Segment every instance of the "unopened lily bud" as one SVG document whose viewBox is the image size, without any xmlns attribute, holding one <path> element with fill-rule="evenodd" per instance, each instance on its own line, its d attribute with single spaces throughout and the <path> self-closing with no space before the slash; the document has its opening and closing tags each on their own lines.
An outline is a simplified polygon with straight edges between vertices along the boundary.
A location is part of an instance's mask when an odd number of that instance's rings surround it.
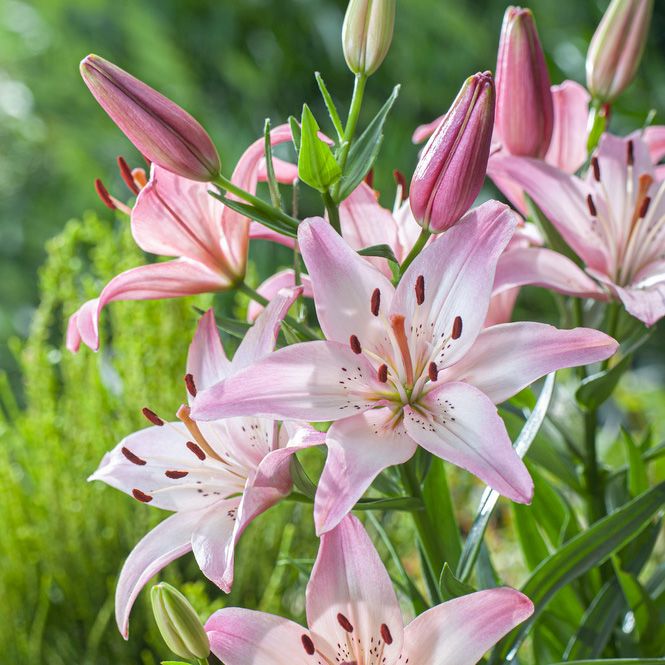
<svg viewBox="0 0 665 665">
<path fill-rule="evenodd" d="M 602 102 L 612 102 L 632 82 L 640 62 L 646 41 L 654 5 L 653 0 L 612 0 L 591 41 L 586 59 L 587 86 L 593 97 Z"/>
<path fill-rule="evenodd" d="M 505 12 L 498 52 L 496 75 L 496 126 L 502 143 L 511 154 L 541 158 L 546 154 L 552 137 L 554 109 L 547 66 L 532 12 L 518 7 L 509 7 Z"/>
<path fill-rule="evenodd" d="M 188 179 L 207 182 L 215 178 L 221 170 L 219 155 L 211 139 L 201 125 L 189 114 L 173 102 L 112 63 L 96 55 L 89 55 L 80 63 L 80 70 L 85 83 L 101 106 L 129 139 L 146 158 L 164 168 Z"/>
<path fill-rule="evenodd" d="M 180 657 L 187 659 L 204 659 L 210 654 L 210 646 L 208 637 L 196 613 L 185 596 L 172 586 L 166 583 L 160 583 L 151 589 L 151 599 L 154 616 L 160 632 L 168 648 Z"/>
<path fill-rule="evenodd" d="M 418 223 L 424 228 L 435 233 L 441 232 L 453 226 L 474 202 L 484 182 L 492 137 L 495 106 L 494 82 L 490 72 L 476 74 L 467 79 L 454 102 L 425 147 L 412 179 L 410 194 L 411 209 Z"/>
<path fill-rule="evenodd" d="M 395 20 L 396 0 L 350 0 L 344 20 L 342 36 L 344 54 L 348 66 L 353 73 L 369 76 L 379 68 L 386 56 L 392 41 Z"/>
</svg>

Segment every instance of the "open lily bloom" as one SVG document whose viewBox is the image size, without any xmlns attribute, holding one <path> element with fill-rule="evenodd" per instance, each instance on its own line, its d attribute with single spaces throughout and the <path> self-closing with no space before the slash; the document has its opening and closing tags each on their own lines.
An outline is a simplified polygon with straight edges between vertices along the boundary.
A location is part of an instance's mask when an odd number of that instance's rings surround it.
<svg viewBox="0 0 665 665">
<path fill-rule="evenodd" d="M 425 612 L 405 626 L 398 601 L 389 576 L 364 528 L 356 518 L 348 515 L 334 531 L 323 535 L 306 594 L 307 629 L 287 619 L 265 613 L 237 608 L 225 608 L 212 615 L 205 626 L 213 653 L 227 665 L 352 665 L 393 665 L 408 663 L 415 665 L 475 665 L 488 650 L 513 628 L 533 614 L 533 603 L 518 591 L 504 587 L 476 592 L 441 604 Z"/>
<path fill-rule="evenodd" d="M 140 192 L 131 214 L 131 230 L 138 246 L 146 252 L 161 256 L 178 257 L 173 260 L 145 265 L 125 271 L 111 280 L 96 299 L 88 301 L 70 317 L 67 334 L 67 348 L 77 352 L 82 342 L 94 350 L 99 348 L 98 322 L 101 311 L 109 302 L 121 300 L 149 300 L 179 297 L 228 289 L 244 277 L 250 236 L 261 236 L 261 228 L 251 233 L 249 220 L 220 202 L 209 194 L 210 184 L 186 179 L 158 166 L 152 165 L 150 181 Z M 240 159 L 232 176 L 233 183 L 251 193 L 256 191 L 264 154 L 264 138 L 249 147 Z M 283 124 L 272 131 L 271 139 L 274 145 L 291 139 L 290 127 Z M 272 234 L 266 228 L 263 233 Z"/>
<path fill-rule="evenodd" d="M 605 286 L 613 296 L 621 300 L 629 313 L 650 326 L 665 315 L 665 182 L 658 179 L 647 145 L 637 134 L 626 139 L 604 134 L 586 178 L 581 179 L 536 160 L 505 157 L 496 163 L 501 172 L 519 184 L 536 202 L 570 246 L 585 263 L 587 272 Z"/>
<path fill-rule="evenodd" d="M 148 580 L 171 561 L 192 550 L 203 573 L 227 593 L 233 581 L 233 558 L 235 544 L 249 521 L 290 492 L 291 486 L 289 466 L 290 455 L 304 447 L 323 443 L 324 436 L 304 426 L 282 425 L 268 419 L 247 417 L 204 423 L 192 420 L 189 407 L 184 405 L 178 412 L 179 422 L 166 423 L 151 412 L 146 413 L 155 426 L 131 434 L 106 455 L 90 480 L 100 480 L 131 495 L 138 500 L 175 513 L 159 524 L 138 543 L 128 558 L 121 572 L 116 592 L 116 620 L 123 635 L 127 638 L 129 614 L 136 597 Z M 300 292 L 293 290 L 282 292 L 274 299 L 247 334 L 231 362 L 226 359 L 211 310 L 201 320 L 189 352 L 187 368 L 187 383 L 190 397 L 259 359 L 273 349 L 280 322 Z"/>
<path fill-rule="evenodd" d="M 617 342 L 600 332 L 584 329 L 564 331 L 538 323 L 505 324 L 481 331 L 487 312 L 497 260 L 513 234 L 517 219 L 505 205 L 491 201 L 468 213 L 459 223 L 423 250 L 413 262 L 396 288 L 381 272 L 362 258 L 321 217 L 300 224 L 299 243 L 312 282 L 318 318 L 327 340 L 296 344 L 277 351 L 231 377 L 198 394 L 193 403 L 193 415 L 202 420 L 253 414 L 279 418 L 334 422 L 327 433 L 328 456 L 315 499 L 315 521 L 320 534 L 337 525 L 384 468 L 409 460 L 419 444 L 434 454 L 470 471 L 502 494 L 520 502 L 530 502 L 533 484 L 524 464 L 512 448 L 506 429 L 494 406 L 554 369 L 600 361 L 615 352 Z"/>
</svg>

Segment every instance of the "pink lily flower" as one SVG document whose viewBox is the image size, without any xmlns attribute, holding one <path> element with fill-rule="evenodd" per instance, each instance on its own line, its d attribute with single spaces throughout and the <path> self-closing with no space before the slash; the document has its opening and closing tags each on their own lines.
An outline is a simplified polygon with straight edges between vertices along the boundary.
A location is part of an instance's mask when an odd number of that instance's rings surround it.
<svg viewBox="0 0 665 665">
<path fill-rule="evenodd" d="M 177 258 L 170 261 L 152 263 L 128 270 L 113 278 L 102 291 L 99 297 L 87 302 L 70 317 L 67 333 L 67 349 L 77 352 L 82 342 L 94 350 L 99 348 L 99 317 L 103 308 L 110 302 L 122 300 L 150 300 L 186 296 L 229 289 L 244 277 L 250 237 L 261 234 L 251 232 L 249 219 L 226 207 L 209 193 L 210 184 L 186 179 L 153 164 L 149 183 L 140 191 L 131 214 L 132 235 L 140 248 L 149 253 Z M 264 158 L 264 138 L 251 145 L 239 160 L 232 177 L 233 183 L 252 193 L 255 193 Z M 274 144 L 291 140 L 290 128 L 283 124 L 272 131 L 271 138 Z"/>
<path fill-rule="evenodd" d="M 202 423 L 192 419 L 189 406 L 183 405 L 178 412 L 179 422 L 167 423 L 148 410 L 143 411 L 154 426 L 131 434 L 106 455 L 90 480 L 100 480 L 132 496 L 137 500 L 174 513 L 151 531 L 136 545 L 123 566 L 116 590 L 116 620 L 121 633 L 127 638 L 130 611 L 140 590 L 152 577 L 173 560 L 192 550 L 203 574 L 228 593 L 233 581 L 233 562 L 235 545 L 248 523 L 291 491 L 289 461 L 292 454 L 301 448 L 324 443 L 324 435 L 307 428 L 256 417 L 246 417 Z M 231 362 L 226 358 L 216 327 L 212 309 L 203 316 L 189 350 L 186 381 L 190 397 L 250 365 L 273 349 L 281 321 L 301 290 L 281 291 L 247 333 Z"/>
<path fill-rule="evenodd" d="M 526 467 L 514 451 L 504 425 L 494 407 L 545 374 L 560 368 L 595 362 L 611 356 L 617 346 L 616 341 L 595 330 L 580 329 L 565 331 L 537 323 L 506 324 L 481 331 L 487 312 L 497 260 L 514 232 L 516 217 L 505 205 L 491 201 L 468 213 L 463 220 L 423 250 L 407 270 L 396 289 L 382 273 L 352 250 L 323 218 L 308 220 L 300 225 L 299 244 L 312 281 L 318 318 L 327 339 L 288 346 L 197 395 L 192 410 L 198 420 L 254 414 L 270 417 L 334 422 L 327 433 L 328 458 L 318 486 L 314 514 L 319 534 L 335 527 L 384 468 L 410 460 L 419 444 L 435 455 L 470 471 L 499 492 L 516 501 L 529 502 L 534 488 Z"/>
<path fill-rule="evenodd" d="M 585 263 L 587 272 L 607 288 L 612 295 L 623 303 L 629 313 L 650 326 L 665 315 L 665 183 L 657 179 L 647 144 L 636 134 L 626 139 L 604 134 L 585 180 L 571 175 L 536 160 L 503 157 L 497 166 L 501 172 L 519 184 L 530 195 L 556 227 L 569 245 Z"/>
<path fill-rule="evenodd" d="M 504 587 L 481 591 L 451 600 L 426 611 L 406 626 L 389 576 L 364 528 L 356 518 L 348 516 L 332 531 L 323 536 L 306 593 L 307 628 L 278 616 L 242 608 L 225 608 L 214 613 L 205 626 L 213 653 L 227 665 L 337 665 L 393 665 L 408 663 L 416 665 L 475 665 L 488 650 L 513 628 L 531 616 L 534 608 L 530 600 L 518 591 Z"/>
</svg>

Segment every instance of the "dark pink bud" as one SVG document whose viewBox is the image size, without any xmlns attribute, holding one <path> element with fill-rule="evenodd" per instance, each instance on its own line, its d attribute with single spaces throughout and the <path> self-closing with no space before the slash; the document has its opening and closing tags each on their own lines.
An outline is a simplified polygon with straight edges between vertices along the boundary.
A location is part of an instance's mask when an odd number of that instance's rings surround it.
<svg viewBox="0 0 665 665">
<path fill-rule="evenodd" d="M 495 107 L 495 94 L 493 78 L 490 72 L 476 74 L 467 79 L 454 102 L 427 144 L 414 173 L 410 191 L 410 203 L 414 216 L 420 225 L 435 233 L 444 231 L 454 225 L 470 207 L 479 193 L 485 178 L 492 136 Z"/>
<path fill-rule="evenodd" d="M 533 15 L 530 10 L 510 6 L 505 12 L 499 47 L 496 74 L 496 126 L 501 142 L 511 154 L 541 158 L 546 154 L 552 138 L 554 110 L 549 76 L 545 59 Z"/>
<path fill-rule="evenodd" d="M 215 178 L 222 169 L 218 153 L 208 134 L 194 118 L 173 102 L 115 65 L 97 55 L 89 55 L 81 62 L 80 69 L 84 81 L 100 105 L 143 155 L 164 168 L 188 179 L 207 182 Z"/>
</svg>

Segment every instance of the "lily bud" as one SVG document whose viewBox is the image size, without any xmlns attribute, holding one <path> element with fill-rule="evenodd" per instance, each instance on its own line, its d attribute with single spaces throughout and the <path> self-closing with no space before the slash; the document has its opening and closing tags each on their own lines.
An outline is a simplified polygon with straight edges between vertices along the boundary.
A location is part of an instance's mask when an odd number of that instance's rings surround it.
<svg viewBox="0 0 665 665">
<path fill-rule="evenodd" d="M 612 0 L 591 41 L 586 62 L 587 86 L 593 97 L 602 102 L 612 102 L 632 81 L 638 68 L 644 48 L 654 5 L 653 0 Z"/>
<path fill-rule="evenodd" d="M 552 138 L 554 110 L 547 66 L 532 12 L 518 7 L 509 7 L 505 12 L 498 52 L 496 75 L 496 126 L 502 143 L 511 154 L 541 158 L 546 154 Z"/>
<path fill-rule="evenodd" d="M 420 226 L 435 233 L 442 232 L 454 225 L 470 207 L 479 193 L 485 179 L 493 129 L 495 106 L 494 82 L 490 72 L 476 74 L 467 79 L 454 102 L 427 144 L 414 173 L 410 191 L 410 202 L 412 211 Z"/>
<path fill-rule="evenodd" d="M 166 583 L 160 583 L 151 589 L 151 598 L 153 613 L 159 630 L 168 648 L 180 657 L 187 659 L 204 659 L 210 654 L 210 646 L 208 637 L 196 613 L 185 596 L 172 586 Z"/>
<path fill-rule="evenodd" d="M 393 35 L 396 5 L 396 0 L 350 0 L 344 20 L 342 36 L 344 55 L 348 66 L 352 72 L 356 74 L 370 76 L 379 68 L 386 56 L 391 44 Z"/>
<path fill-rule="evenodd" d="M 203 127 L 189 114 L 173 102 L 112 63 L 96 55 L 89 55 L 80 63 L 80 70 L 85 83 L 101 106 L 143 155 L 151 161 L 176 174 L 192 180 L 207 182 L 215 178 L 221 170 L 220 158 L 214 145 Z"/>
</svg>

